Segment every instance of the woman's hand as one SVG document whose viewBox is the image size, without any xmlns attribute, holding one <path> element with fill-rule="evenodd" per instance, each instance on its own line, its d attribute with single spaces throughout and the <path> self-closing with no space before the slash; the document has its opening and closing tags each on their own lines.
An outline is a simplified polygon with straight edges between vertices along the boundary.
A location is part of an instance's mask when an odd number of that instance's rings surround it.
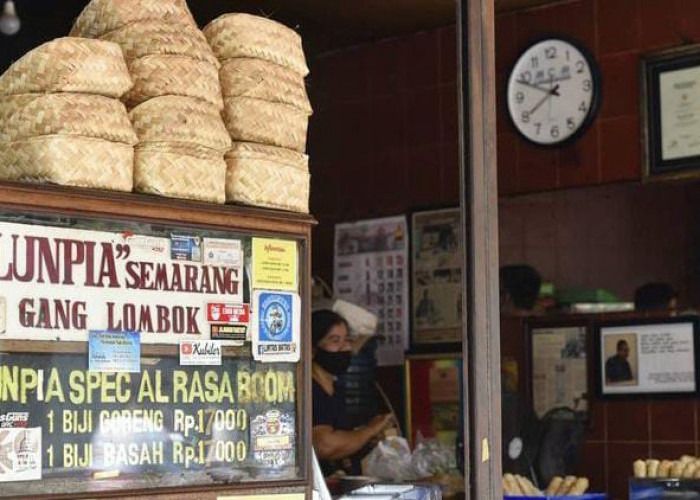
<svg viewBox="0 0 700 500">
<path fill-rule="evenodd" d="M 386 414 L 381 414 L 376 416 L 372 419 L 368 425 L 368 428 L 372 429 L 374 436 L 378 435 L 393 424 L 393 415 L 390 413 Z"/>
</svg>

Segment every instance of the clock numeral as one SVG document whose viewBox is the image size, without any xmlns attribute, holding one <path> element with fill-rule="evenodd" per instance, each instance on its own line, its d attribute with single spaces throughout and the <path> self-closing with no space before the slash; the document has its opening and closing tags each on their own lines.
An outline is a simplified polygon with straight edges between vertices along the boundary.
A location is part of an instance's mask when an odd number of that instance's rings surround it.
<svg viewBox="0 0 700 500">
<path fill-rule="evenodd" d="M 583 100 L 578 108 L 578 110 L 584 113 L 587 112 L 588 109 L 586 104 Z"/>
<path fill-rule="evenodd" d="M 521 115 L 521 120 L 522 118 L 523 123 L 528 123 L 530 120 L 530 113 L 527 111 L 523 111 Z"/>
<path fill-rule="evenodd" d="M 576 72 L 580 74 L 580 73 L 584 73 L 585 67 L 584 61 L 578 60 L 575 65 L 576 67 Z"/>
<path fill-rule="evenodd" d="M 537 68 L 539 64 L 539 58 L 537 57 L 532 57 L 531 60 L 531 65 L 533 68 Z"/>
<path fill-rule="evenodd" d="M 553 79 L 557 78 L 557 72 L 556 68 L 549 68 L 548 71 L 548 76 Z"/>
<path fill-rule="evenodd" d="M 567 127 L 569 130 L 573 130 L 575 127 L 575 123 L 574 118 L 571 118 L 571 117 L 567 119 Z"/>
<path fill-rule="evenodd" d="M 587 79 L 583 81 L 583 90 L 587 92 L 590 92 L 592 87 L 592 83 L 590 79 Z"/>
<path fill-rule="evenodd" d="M 556 139 L 557 138 L 559 137 L 559 127 L 556 125 L 555 125 L 551 127 L 550 133 L 551 137 Z"/>
<path fill-rule="evenodd" d="M 538 135 L 540 134 L 541 126 L 542 124 L 538 122 L 534 124 L 536 131 L 536 135 Z"/>
<path fill-rule="evenodd" d="M 554 46 L 549 47 L 545 48 L 545 55 L 547 59 L 555 59 L 557 56 L 557 48 Z"/>
<path fill-rule="evenodd" d="M 565 51 L 566 60 L 567 62 L 570 61 L 570 51 L 568 50 Z"/>
<path fill-rule="evenodd" d="M 515 99 L 518 104 L 520 104 L 524 102 L 524 94 L 522 91 L 518 91 L 515 95 Z"/>
<path fill-rule="evenodd" d="M 520 76 L 520 81 L 528 83 L 530 83 L 532 79 L 532 75 L 531 72 L 527 71 L 524 71 Z"/>
</svg>

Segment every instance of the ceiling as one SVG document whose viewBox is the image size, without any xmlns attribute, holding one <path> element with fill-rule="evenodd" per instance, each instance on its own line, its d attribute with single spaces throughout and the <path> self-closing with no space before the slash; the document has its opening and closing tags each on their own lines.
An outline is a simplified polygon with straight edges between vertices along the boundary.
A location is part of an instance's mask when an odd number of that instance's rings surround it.
<svg viewBox="0 0 700 500">
<path fill-rule="evenodd" d="M 201 26 L 225 12 L 247 12 L 271 17 L 299 30 L 303 37 L 307 54 L 311 57 L 319 53 L 381 39 L 408 34 L 455 23 L 456 13 L 455 0 L 189 0 L 190 8 Z M 44 41 L 67 34 L 73 21 L 86 4 L 88 0 L 62 0 L 58 10 L 55 2 L 44 0 L 16 0 L 17 9 L 22 21 L 22 30 L 14 37 L 0 37 L 0 71 L 27 51 Z M 563 0 L 495 0 L 497 11 L 520 9 Z"/>
</svg>

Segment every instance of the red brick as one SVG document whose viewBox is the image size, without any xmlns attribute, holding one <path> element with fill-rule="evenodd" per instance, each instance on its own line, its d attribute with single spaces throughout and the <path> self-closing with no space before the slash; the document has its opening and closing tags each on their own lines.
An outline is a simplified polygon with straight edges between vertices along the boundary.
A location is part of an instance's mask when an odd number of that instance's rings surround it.
<svg viewBox="0 0 700 500">
<path fill-rule="evenodd" d="M 457 48 L 458 43 L 455 26 L 448 26 L 438 30 L 440 42 L 440 82 L 445 83 L 456 82 L 457 78 L 457 67 L 458 63 Z"/>
<path fill-rule="evenodd" d="M 651 457 L 660 460 L 676 460 L 685 455 L 696 456 L 695 444 L 694 442 L 676 443 L 660 443 L 652 442 L 651 449 Z"/>
<path fill-rule="evenodd" d="M 697 440 L 695 425 L 696 414 L 695 401 L 691 399 L 672 401 L 674 400 L 659 401 L 655 401 L 651 403 L 651 438 L 655 441 L 693 441 Z"/>
<path fill-rule="evenodd" d="M 402 149 L 392 149 L 371 154 L 370 161 L 371 176 L 376 190 L 367 189 L 355 194 L 355 204 L 361 207 L 365 210 L 363 217 L 368 217 L 370 214 L 380 216 L 398 213 L 406 210 L 407 178 L 407 163 Z"/>
<path fill-rule="evenodd" d="M 641 176 L 640 136 L 638 116 L 627 117 L 601 121 L 598 125 L 602 128 L 600 134 L 601 164 L 601 177 L 604 182 L 612 182 L 628 180 L 639 180 Z"/>
<path fill-rule="evenodd" d="M 431 88 L 418 91 L 405 93 L 404 98 L 405 120 L 407 131 L 407 141 L 409 145 L 428 144 L 439 142 L 440 138 L 440 96 L 437 88 Z"/>
<path fill-rule="evenodd" d="M 459 167 L 459 146 L 457 142 L 442 143 L 441 148 L 442 191 L 441 201 L 445 204 L 459 205 L 460 197 L 460 185 L 461 181 Z"/>
<path fill-rule="evenodd" d="M 644 400 L 627 400 L 623 401 L 611 401 L 607 403 L 607 421 L 608 435 L 607 437 L 609 441 L 642 441 L 647 442 L 649 439 L 649 413 L 648 409 L 649 403 Z"/>
<path fill-rule="evenodd" d="M 559 182 L 560 188 L 564 188 L 589 185 L 593 185 L 600 182 L 600 172 L 598 160 L 598 136 L 597 123 L 594 122 L 585 134 L 580 138 L 570 145 L 561 149 L 559 159 Z"/>
<path fill-rule="evenodd" d="M 369 145 L 373 151 L 379 151 L 385 149 L 400 148 L 403 144 L 406 133 L 406 123 L 404 119 L 404 112 L 403 101 L 399 95 L 393 95 L 372 100 L 370 106 L 370 122 L 367 124 L 370 132 Z"/>
<path fill-rule="evenodd" d="M 580 454 L 581 461 L 575 473 L 579 476 L 588 478 L 590 482 L 589 492 L 603 492 L 607 491 L 606 478 L 605 472 L 606 468 L 605 464 L 606 458 L 604 443 L 594 443 L 588 442 L 584 444 Z"/>
<path fill-rule="evenodd" d="M 442 128 L 441 133 L 441 141 L 454 142 L 458 141 L 459 129 L 458 131 L 459 114 L 457 88 L 454 84 L 440 89 L 440 95 L 441 115 L 440 119 Z"/>
<path fill-rule="evenodd" d="M 388 95 L 393 96 L 398 92 L 400 85 L 400 79 L 402 75 L 402 67 L 401 63 L 405 46 L 399 39 L 392 39 L 378 42 L 372 45 L 372 50 L 368 60 L 369 82 L 371 95 L 374 97 L 384 96 Z"/>
<path fill-rule="evenodd" d="M 602 75 L 603 94 L 600 116 L 606 118 L 617 117 L 627 115 L 638 114 L 639 106 L 639 54 L 634 52 L 602 57 L 599 62 Z"/>
<path fill-rule="evenodd" d="M 498 135 L 497 146 L 498 176 L 498 189 L 500 197 L 516 193 L 518 188 L 518 173 L 517 150 L 516 141 L 518 140 L 512 131 Z"/>
<path fill-rule="evenodd" d="M 620 500 L 628 498 L 629 488 L 628 481 L 632 474 L 632 465 L 635 460 L 648 457 L 649 452 L 649 448 L 648 444 L 634 443 L 610 443 L 607 447 L 607 456 L 606 463 L 608 464 L 607 493 L 610 499 Z"/>
<path fill-rule="evenodd" d="M 639 0 L 597 0 L 598 43 L 598 47 L 600 55 L 630 50 L 638 48 L 640 43 L 640 7 Z"/>
<path fill-rule="evenodd" d="M 529 144 L 520 138 L 518 141 L 518 180 L 520 192 L 532 192 L 552 190 L 557 189 L 558 150 L 541 148 Z"/>
<path fill-rule="evenodd" d="M 553 23 L 549 31 L 551 33 L 565 33 L 568 37 L 581 44 L 587 49 L 594 54 L 597 52 L 595 31 L 595 9 L 594 0 L 580 0 L 575 2 L 566 2 L 559 5 L 552 5 L 549 16 Z"/>
<path fill-rule="evenodd" d="M 700 40 L 700 3 L 696 0 L 675 0 L 675 6 L 676 18 L 680 24 L 679 31 L 679 35 L 683 41 L 687 40 L 696 43 Z"/>
<path fill-rule="evenodd" d="M 677 14 L 674 1 L 646 0 L 640 0 L 641 30 L 641 43 L 643 48 L 646 49 L 676 45 L 680 40 L 679 32 L 680 24 Z"/>
<path fill-rule="evenodd" d="M 509 14 L 497 16 L 495 24 L 495 43 L 496 69 L 497 73 L 507 73 L 513 65 L 518 54 L 518 49 L 516 35 L 516 14 Z"/>
<path fill-rule="evenodd" d="M 437 85 L 439 81 L 439 69 L 440 65 L 439 52 L 439 40 L 437 31 L 424 32 L 413 35 L 404 39 L 406 50 L 403 51 L 404 69 L 403 87 L 406 89 L 415 89 L 428 87 Z"/>
<path fill-rule="evenodd" d="M 441 187 L 442 179 L 440 171 L 440 149 L 438 145 L 427 145 L 418 147 L 410 148 L 408 152 L 408 184 L 411 208 L 427 207 L 434 205 L 441 199 Z"/>
</svg>

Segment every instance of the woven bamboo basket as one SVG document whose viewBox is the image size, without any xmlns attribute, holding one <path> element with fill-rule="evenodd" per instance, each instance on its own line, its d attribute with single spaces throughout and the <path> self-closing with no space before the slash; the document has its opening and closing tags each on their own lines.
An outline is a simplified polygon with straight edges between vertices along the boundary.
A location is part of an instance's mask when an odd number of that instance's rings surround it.
<svg viewBox="0 0 700 500">
<path fill-rule="evenodd" d="M 220 115 L 211 105 L 202 101 L 188 97 L 172 96 L 164 96 L 151 99 L 139 105 L 132 110 L 129 115 L 141 143 L 154 142 L 175 142 L 197 146 L 204 146 L 219 152 L 223 155 L 231 147 L 231 140 Z"/>
<path fill-rule="evenodd" d="M 267 102 L 262 100 L 243 97 L 225 99 L 224 120 L 226 127 L 234 141 L 259 143 L 287 148 L 301 152 L 305 150 L 308 125 L 308 114 L 288 105 Z"/>
<path fill-rule="evenodd" d="M 309 200 L 310 178 L 308 171 L 308 157 L 303 154 L 279 148 L 249 143 L 234 143 L 233 147 L 226 155 L 227 172 L 226 177 L 226 200 L 230 202 L 281 209 L 305 213 L 309 213 Z"/>
<path fill-rule="evenodd" d="M 206 148 L 194 148 L 169 144 L 154 144 L 138 145 L 135 151 L 134 176 L 134 189 L 139 192 L 174 198 L 188 199 L 218 203 L 225 203 L 226 163 L 222 155 Z"/>
<path fill-rule="evenodd" d="M 76 20 L 70 34 L 72 36 L 91 38 L 99 38 L 105 34 L 129 24 L 136 22 L 150 20 L 157 20 L 173 24 L 197 27 L 196 24 L 188 8 L 185 0 L 92 0 L 84 9 Z"/>
<path fill-rule="evenodd" d="M 72 92 L 93 94 L 119 98 L 132 87 L 132 81 L 120 48 L 117 44 L 105 41 L 65 37 L 48 42 L 30 51 L 12 65 L 8 69 L 0 78 L 0 95 L 5 95 L 44 92 Z"/>
<path fill-rule="evenodd" d="M 208 62 L 184 56 L 162 55 L 152 55 L 129 61 L 129 69 L 134 80 L 134 86 L 125 96 L 126 105 L 131 108 L 151 98 L 167 95 L 176 95 L 196 98 L 212 104 L 219 111 L 224 107 L 218 77 L 218 70 L 216 66 Z"/>
<path fill-rule="evenodd" d="M 194 27 L 183 25 L 175 25 L 162 21 L 143 21 L 130 24 L 106 34 L 101 39 L 114 42 L 120 45 L 126 59 L 136 59 L 151 55 L 173 55 L 186 56 L 206 61 L 219 67 L 219 61 L 214 55 L 202 32 Z"/>
<path fill-rule="evenodd" d="M 277 103 L 287 104 L 309 114 L 312 112 L 303 77 L 289 69 L 274 63 L 260 59 L 242 58 L 224 60 L 219 73 L 223 97 L 249 97 Z"/>
<path fill-rule="evenodd" d="M 28 94 L 0 96 L 0 141 L 15 141 L 43 135 L 69 135 L 89 137 L 128 144 L 132 146 L 136 144 L 137 138 L 128 116 L 124 105 L 116 99 L 101 96 L 67 93 L 55 94 Z"/>
<path fill-rule="evenodd" d="M 224 15 L 214 20 L 204 28 L 204 33 L 216 56 L 221 60 L 233 58 L 255 58 L 267 60 L 289 68 L 305 77 L 309 72 L 303 51 L 301 37 L 293 30 L 272 20 L 247 14 L 238 13 Z"/>
<path fill-rule="evenodd" d="M 0 178 L 5 180 L 28 181 L 120 191 L 132 191 L 133 181 L 134 148 L 127 144 L 88 137 L 58 135 L 47 135 L 6 143 L 0 144 Z"/>
</svg>

